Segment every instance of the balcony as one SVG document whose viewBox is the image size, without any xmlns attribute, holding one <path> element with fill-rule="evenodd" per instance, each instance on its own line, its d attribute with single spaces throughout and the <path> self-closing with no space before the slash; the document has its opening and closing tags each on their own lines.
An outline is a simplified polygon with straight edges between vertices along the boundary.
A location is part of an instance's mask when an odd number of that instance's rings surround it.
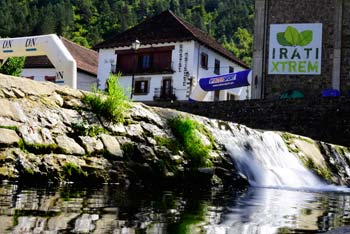
<svg viewBox="0 0 350 234">
<path fill-rule="evenodd" d="M 176 89 L 172 87 L 167 88 L 161 87 L 163 88 L 155 88 L 154 91 L 154 97 L 153 97 L 155 101 L 166 101 L 177 100 L 176 91 Z"/>
<path fill-rule="evenodd" d="M 169 66 L 154 66 L 154 65 L 147 68 L 145 68 L 138 66 L 133 70 L 133 69 L 129 67 L 127 68 L 121 68 L 115 65 L 112 65 L 111 68 L 111 72 L 114 74 L 119 73 L 119 72 L 124 76 L 139 75 L 159 74 L 171 74 L 175 73 L 174 65 L 173 61 Z"/>
</svg>

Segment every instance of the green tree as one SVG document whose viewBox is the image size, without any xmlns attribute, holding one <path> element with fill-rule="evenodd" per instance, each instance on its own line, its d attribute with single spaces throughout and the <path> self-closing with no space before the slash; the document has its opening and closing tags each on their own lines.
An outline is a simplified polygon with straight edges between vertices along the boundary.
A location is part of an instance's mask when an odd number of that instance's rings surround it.
<svg viewBox="0 0 350 234">
<path fill-rule="evenodd" d="M 234 38 L 227 42 L 226 40 L 224 43 L 224 47 L 225 47 L 231 51 L 244 62 L 249 65 L 251 64 L 252 55 L 253 35 L 249 33 L 247 29 L 242 28 L 238 28 L 237 32 L 235 32 L 234 37 Z"/>
<path fill-rule="evenodd" d="M 0 65 L 0 73 L 20 77 L 21 74 L 24 66 L 25 58 L 26 57 L 11 57 L 6 60 L 5 63 L 1 64 Z"/>
</svg>

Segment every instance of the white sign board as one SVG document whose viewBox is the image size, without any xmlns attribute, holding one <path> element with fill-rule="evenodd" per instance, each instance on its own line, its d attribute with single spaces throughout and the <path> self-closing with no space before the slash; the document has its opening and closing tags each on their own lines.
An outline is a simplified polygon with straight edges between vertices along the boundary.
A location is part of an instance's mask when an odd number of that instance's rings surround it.
<svg viewBox="0 0 350 234">
<path fill-rule="evenodd" d="M 268 74 L 277 74 L 288 75 L 292 74 L 309 75 L 321 75 L 322 47 L 322 24 L 270 24 L 270 36 L 269 61 Z"/>
</svg>

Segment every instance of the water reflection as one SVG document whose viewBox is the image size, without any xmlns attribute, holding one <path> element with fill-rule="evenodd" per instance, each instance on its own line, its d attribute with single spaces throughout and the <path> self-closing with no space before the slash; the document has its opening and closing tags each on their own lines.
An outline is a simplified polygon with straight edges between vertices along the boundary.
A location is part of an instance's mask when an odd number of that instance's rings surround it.
<svg viewBox="0 0 350 234">
<path fill-rule="evenodd" d="M 316 233 L 323 232 L 338 227 L 349 224 L 350 198 L 349 194 L 333 193 L 314 193 L 301 191 L 255 188 L 249 188 L 247 191 L 241 194 L 228 206 L 220 224 L 208 227 L 209 233 L 247 233 L 251 234 L 290 233 Z"/>
<path fill-rule="evenodd" d="M 238 233 L 260 234 L 265 233 L 316 233 L 332 229 L 332 228 L 350 224 L 350 194 L 332 193 L 309 193 L 309 192 L 251 188 L 244 190 L 212 192 L 186 189 L 173 191 L 167 190 L 128 189 L 115 186 L 104 186 L 97 188 L 79 188 L 74 185 L 60 187 L 28 188 L 17 185 L 0 185 L 0 233 L 112 233 L 116 234 L 147 233 L 215 233 L 223 234 Z"/>
</svg>

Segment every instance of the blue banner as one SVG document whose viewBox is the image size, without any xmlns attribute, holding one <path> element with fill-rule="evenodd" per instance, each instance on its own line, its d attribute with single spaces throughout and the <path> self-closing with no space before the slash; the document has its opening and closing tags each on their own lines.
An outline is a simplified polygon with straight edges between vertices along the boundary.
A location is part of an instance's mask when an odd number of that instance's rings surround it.
<svg viewBox="0 0 350 234">
<path fill-rule="evenodd" d="M 212 91 L 229 89 L 241 87 L 245 86 L 249 86 L 248 77 L 248 76 L 251 71 L 252 70 L 245 70 L 239 72 L 216 76 L 204 78 L 199 79 L 199 84 L 201 88 L 205 91 Z"/>
</svg>

